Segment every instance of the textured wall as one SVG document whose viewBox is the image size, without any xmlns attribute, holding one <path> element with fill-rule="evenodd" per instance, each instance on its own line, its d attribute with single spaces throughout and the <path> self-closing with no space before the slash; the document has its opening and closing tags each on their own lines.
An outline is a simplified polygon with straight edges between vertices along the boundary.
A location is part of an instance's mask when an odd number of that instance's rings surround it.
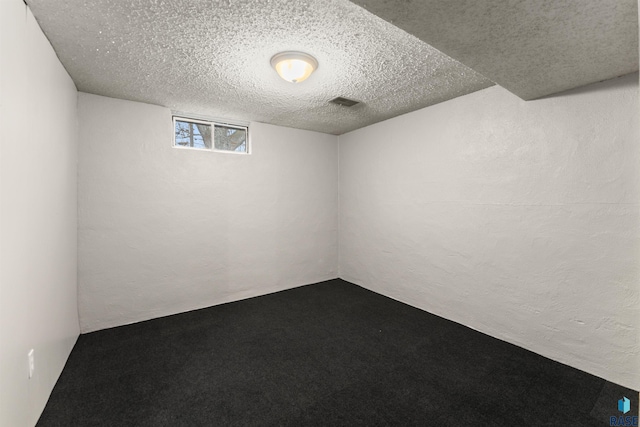
<svg viewBox="0 0 640 427">
<path fill-rule="evenodd" d="M 623 385 L 640 389 L 639 229 L 639 173 L 638 74 L 634 74 L 540 100 L 525 102 L 497 86 L 340 136 L 340 277 L 368 288 Z"/>
<path fill-rule="evenodd" d="M 78 336 L 76 263 L 77 257 L 77 200 L 76 196 L 77 148 L 76 89 L 30 12 L 21 0 L 0 0 L 0 11 L 0 163 L 0 425 L 15 427 L 31 426 L 35 424 Z M 28 379 L 27 354 L 31 348 L 35 353 L 35 369 L 33 378 Z"/>
<path fill-rule="evenodd" d="M 337 210 L 338 150 L 336 136 L 255 123 L 250 126 L 251 156 L 172 148 L 171 112 L 166 108 L 81 93 L 79 98 L 80 141 L 79 166 L 79 307 L 82 331 L 86 332 L 254 296 L 337 277 Z"/>
</svg>

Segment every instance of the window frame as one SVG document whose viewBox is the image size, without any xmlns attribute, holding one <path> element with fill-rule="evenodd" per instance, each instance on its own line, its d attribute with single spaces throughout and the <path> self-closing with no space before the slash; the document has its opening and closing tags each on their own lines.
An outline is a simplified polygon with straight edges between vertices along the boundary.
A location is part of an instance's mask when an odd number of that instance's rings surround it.
<svg viewBox="0 0 640 427">
<path fill-rule="evenodd" d="M 226 122 L 226 121 L 202 118 L 194 118 L 190 115 L 180 114 L 173 113 L 172 118 L 173 129 L 172 146 L 173 148 L 208 152 L 244 155 L 251 154 L 250 147 L 251 147 L 249 135 L 249 126 L 240 124 Z M 208 125 L 211 127 L 211 148 L 204 148 L 183 146 L 176 144 L 176 121 L 180 121 L 190 123 Z M 215 148 L 215 127 L 216 125 L 228 128 L 244 130 L 246 137 L 245 141 L 246 151 L 241 151 L 223 150 Z"/>
</svg>

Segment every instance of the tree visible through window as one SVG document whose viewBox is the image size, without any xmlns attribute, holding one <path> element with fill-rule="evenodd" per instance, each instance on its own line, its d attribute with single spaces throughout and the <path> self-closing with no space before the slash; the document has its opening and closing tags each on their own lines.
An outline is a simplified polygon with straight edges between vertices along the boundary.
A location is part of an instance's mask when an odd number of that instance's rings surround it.
<svg viewBox="0 0 640 427">
<path fill-rule="evenodd" d="M 212 148 L 211 139 L 211 126 L 208 124 L 189 122 L 176 119 L 175 122 L 175 146 L 208 149 Z"/>
<path fill-rule="evenodd" d="M 220 151 L 247 153 L 247 127 L 231 125 L 174 117 L 174 131 L 175 129 L 174 146 L 179 147 L 192 148 L 209 150 Z"/>
<path fill-rule="evenodd" d="M 215 148 L 220 150 L 246 152 L 246 130 L 233 127 L 230 127 L 215 125 L 214 135 Z"/>
</svg>

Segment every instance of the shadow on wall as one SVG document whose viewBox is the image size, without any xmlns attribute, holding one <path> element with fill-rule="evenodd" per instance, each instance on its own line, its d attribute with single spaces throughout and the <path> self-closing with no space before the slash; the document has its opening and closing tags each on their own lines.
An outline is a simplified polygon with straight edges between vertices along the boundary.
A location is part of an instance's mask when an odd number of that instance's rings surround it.
<svg viewBox="0 0 640 427">
<path fill-rule="evenodd" d="M 635 88 L 639 79 L 638 72 L 635 72 L 636 78 L 635 81 L 629 79 L 625 79 L 619 82 L 620 78 L 630 75 L 620 76 L 602 82 L 608 82 L 605 84 L 588 84 L 588 85 L 549 95 L 544 96 L 530 101 L 529 102 L 548 99 L 568 97 L 590 93 L 606 92 L 610 90 L 611 86 L 615 84 L 616 87 L 622 90 L 633 88 Z"/>
</svg>

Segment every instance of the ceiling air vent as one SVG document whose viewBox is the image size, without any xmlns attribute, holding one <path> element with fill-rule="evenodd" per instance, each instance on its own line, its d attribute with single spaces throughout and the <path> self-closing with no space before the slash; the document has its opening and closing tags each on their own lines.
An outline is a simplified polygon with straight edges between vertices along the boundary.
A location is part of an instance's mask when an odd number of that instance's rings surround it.
<svg viewBox="0 0 640 427">
<path fill-rule="evenodd" d="M 357 101 L 349 99 L 342 97 L 337 97 L 333 99 L 328 102 L 348 107 L 351 107 L 357 104 L 359 104 L 359 101 Z"/>
</svg>

